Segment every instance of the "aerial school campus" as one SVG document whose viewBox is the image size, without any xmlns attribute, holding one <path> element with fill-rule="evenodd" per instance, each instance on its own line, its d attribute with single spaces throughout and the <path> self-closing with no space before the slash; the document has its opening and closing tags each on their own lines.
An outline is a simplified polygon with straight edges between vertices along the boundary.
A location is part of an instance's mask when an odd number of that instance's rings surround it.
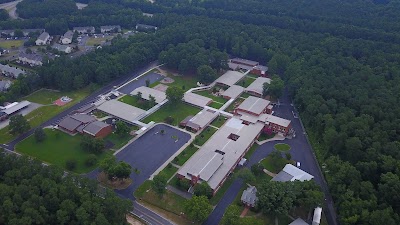
<svg viewBox="0 0 400 225">
<path fill-rule="evenodd" d="M 239 205 L 241 217 L 257 221 L 272 222 L 275 216 L 266 217 L 254 210 L 257 200 L 256 193 L 263 180 L 287 182 L 297 180 L 304 182 L 315 178 L 304 170 L 315 173 L 311 166 L 302 161 L 302 149 L 294 144 L 287 144 L 287 140 L 296 142 L 296 130 L 291 119 L 295 119 L 295 112 L 278 114 L 285 108 L 284 104 L 274 99 L 265 99 L 265 87 L 272 82 L 267 73 L 268 68 L 253 61 L 235 58 L 229 61 L 229 70 L 225 71 L 215 81 L 208 85 L 201 84 L 192 77 L 182 76 L 162 66 L 156 66 L 118 87 L 113 87 L 111 91 L 100 95 L 93 101 L 71 112 L 53 123 L 44 130 L 48 137 L 41 143 L 34 142 L 32 135 L 15 146 L 16 150 L 52 164 L 57 164 L 73 172 L 84 173 L 87 177 L 101 181 L 105 185 L 115 189 L 120 196 L 131 199 L 162 216 L 165 221 L 151 221 L 153 217 L 143 217 L 138 209 L 135 213 L 145 222 L 159 224 L 170 223 L 185 224 L 204 220 L 191 218 L 183 214 L 186 200 L 198 195 L 196 188 L 206 185 L 210 189 L 209 202 L 216 207 L 205 224 L 216 224 L 220 221 L 227 205 L 223 206 L 223 199 L 227 197 L 236 198 L 229 203 Z M 68 166 L 74 153 L 65 155 L 62 148 L 55 152 L 45 146 L 72 144 L 76 149 L 81 149 L 76 140 L 87 136 L 105 140 L 105 147 L 112 150 L 99 154 L 94 164 L 87 164 L 89 156 L 81 152 L 75 166 Z M 102 172 L 97 167 L 99 162 L 110 155 L 114 154 L 118 160 L 124 161 L 136 170 L 124 184 L 112 184 L 102 181 Z M 261 172 L 255 180 L 251 180 L 240 185 L 232 196 L 227 191 L 232 188 L 233 181 L 241 178 L 234 175 L 256 164 Z M 305 210 L 292 211 L 292 217 L 275 218 L 279 224 L 301 224 L 309 218 Z M 159 174 L 167 178 L 166 191 L 160 199 L 152 188 L 152 179 Z M 181 89 L 183 93 L 180 99 L 171 103 L 166 90 L 173 87 Z M 129 126 L 129 134 L 121 138 L 116 133 L 121 122 Z M 317 225 L 321 220 L 321 209 L 316 207 L 314 219 Z M 55 101 L 60 103 L 64 99 L 72 100 L 65 96 Z M 264 153 L 253 158 L 254 153 Z M 272 156 L 272 152 L 280 153 Z"/>
</svg>

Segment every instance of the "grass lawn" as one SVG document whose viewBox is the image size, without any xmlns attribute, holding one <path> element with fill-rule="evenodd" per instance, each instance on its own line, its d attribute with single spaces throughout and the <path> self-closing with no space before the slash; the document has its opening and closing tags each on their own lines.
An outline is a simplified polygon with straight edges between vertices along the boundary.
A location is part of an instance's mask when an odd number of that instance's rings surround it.
<svg viewBox="0 0 400 225">
<path fill-rule="evenodd" d="M 180 101 L 181 102 L 179 102 L 175 104 L 168 104 L 168 103 L 155 112 L 148 117 L 143 120 L 143 122 L 148 123 L 152 121 L 157 122 L 163 122 L 165 118 L 169 117 L 170 116 L 175 119 L 174 120 L 173 125 L 177 125 L 184 119 L 188 116 L 191 115 L 196 115 L 199 111 L 200 113 L 201 109 L 191 106 Z"/>
<path fill-rule="evenodd" d="M 258 141 L 262 141 L 270 139 L 276 136 L 274 135 L 276 134 L 273 134 L 269 135 L 263 132 L 262 132 L 258 139 Z"/>
<path fill-rule="evenodd" d="M 22 40 L 3 40 L 5 41 L 0 41 L 0 48 L 6 49 L 17 48 L 23 45 L 24 41 Z"/>
<path fill-rule="evenodd" d="M 207 106 L 214 108 L 215 109 L 219 109 L 224 105 L 217 102 L 212 102 L 212 103 Z"/>
<path fill-rule="evenodd" d="M 286 164 L 290 163 L 292 162 L 284 158 L 283 157 L 278 160 L 275 160 L 273 163 L 273 160 L 271 156 L 268 156 L 262 160 L 261 163 L 265 169 L 266 169 L 273 173 L 279 173 L 283 168 Z"/>
<path fill-rule="evenodd" d="M 239 85 L 245 88 L 249 86 L 251 83 L 255 81 L 255 79 L 251 77 L 247 76 L 245 76 L 244 79 L 243 79 L 238 82 L 237 81 L 237 85 Z"/>
<path fill-rule="evenodd" d="M 89 86 L 88 87 L 72 92 L 59 92 L 42 89 L 29 95 L 22 99 L 42 104 L 50 104 L 58 98 L 63 96 L 67 96 L 73 99 L 71 102 L 63 106 L 59 106 L 51 105 L 39 107 L 28 114 L 25 117 L 29 122 L 32 128 L 37 126 L 60 113 L 70 107 L 77 103 L 83 99 L 87 96 L 93 91 L 93 87 Z M 8 126 L 0 130 L 0 143 L 6 143 L 12 140 L 17 137 L 8 133 Z"/>
<path fill-rule="evenodd" d="M 261 76 L 255 74 L 249 73 L 245 76 L 251 77 L 256 79 L 257 78 Z"/>
<path fill-rule="evenodd" d="M 216 127 L 221 127 L 227 120 L 227 118 L 222 116 L 219 116 L 210 124 Z"/>
<path fill-rule="evenodd" d="M 215 102 L 218 102 L 223 104 L 227 102 L 229 100 L 227 99 L 226 99 L 220 96 L 216 96 L 212 94 L 211 93 L 211 92 L 207 90 L 208 91 L 203 91 L 193 92 L 196 94 L 204 96 L 210 98 Z"/>
<path fill-rule="evenodd" d="M 170 164 L 169 164 L 159 173 L 164 175 L 168 178 L 166 179 L 170 179 L 178 170 L 179 169 L 175 167 Z"/>
<path fill-rule="evenodd" d="M 198 135 L 194 141 L 195 144 L 200 146 L 204 145 L 204 143 L 218 130 L 212 127 L 208 126 L 208 127 L 204 129 L 201 133 L 201 134 Z"/>
<path fill-rule="evenodd" d="M 147 190 L 151 189 L 152 181 L 150 180 L 146 180 L 143 184 L 139 186 L 133 194 L 136 198 L 142 198 L 147 191 Z"/>
<path fill-rule="evenodd" d="M 210 203 L 213 205 L 217 205 L 218 203 L 221 199 L 225 193 L 231 185 L 235 179 L 231 176 L 229 176 L 221 187 L 217 192 L 215 196 L 214 196 L 210 199 Z"/>
<path fill-rule="evenodd" d="M 274 147 L 276 150 L 283 152 L 289 151 L 291 149 L 290 145 L 282 143 L 277 143 L 279 144 L 275 144 Z"/>
<path fill-rule="evenodd" d="M 117 100 L 119 101 L 130 105 L 144 110 L 148 110 L 149 109 L 153 107 L 149 104 L 150 102 L 144 99 L 138 100 L 139 99 L 135 96 L 125 95 L 125 96 Z"/>
<path fill-rule="evenodd" d="M 259 146 L 257 143 L 254 143 L 249 150 L 245 155 L 244 158 L 249 159 L 251 156 Z"/>
<path fill-rule="evenodd" d="M 72 172 L 81 173 L 91 172 L 90 171 L 97 167 L 97 165 L 87 167 L 84 163 L 86 159 L 90 154 L 83 150 L 80 145 L 82 137 L 83 136 L 79 135 L 71 136 L 62 132 L 57 130 L 45 129 L 45 132 L 47 136 L 45 140 L 41 143 L 37 143 L 33 135 L 24 140 L 18 144 L 17 143 L 16 150 L 19 152 L 36 158 L 40 160 L 60 167 L 65 169 L 66 161 L 72 159 L 76 160 L 77 164 L 76 169 Z M 97 156 L 99 161 L 106 157 L 111 152 L 105 152 Z"/>
<path fill-rule="evenodd" d="M 175 76 L 169 73 L 168 72 L 168 77 L 174 79 L 174 82 L 170 84 L 164 84 L 170 87 L 177 87 L 182 89 L 186 91 L 190 89 L 191 88 L 197 87 L 197 84 L 198 80 L 196 77 L 188 75 L 182 76 Z M 149 87 L 154 87 L 161 83 L 162 82 L 158 81 L 149 85 L 151 86 Z"/>
<path fill-rule="evenodd" d="M 117 150 L 121 148 L 129 142 L 133 137 L 130 135 L 121 136 L 116 134 L 117 133 L 112 133 L 105 138 L 106 141 L 110 141 L 115 145 L 112 148 L 112 150 Z"/>
<path fill-rule="evenodd" d="M 110 40 L 114 37 L 106 36 L 108 37 L 103 37 L 105 38 L 101 37 L 95 38 L 93 37 L 89 38 L 89 39 L 86 43 L 87 46 L 91 46 L 100 45 L 105 42 L 107 41 L 105 40 Z"/>
<path fill-rule="evenodd" d="M 181 166 L 198 150 L 198 148 L 194 146 L 190 146 L 190 145 L 184 149 L 178 156 L 174 158 L 173 163 L 174 163 Z"/>
<path fill-rule="evenodd" d="M 232 103 L 224 110 L 227 112 L 231 112 L 245 100 L 239 97 L 238 99 L 237 99 Z"/>
<path fill-rule="evenodd" d="M 99 110 L 95 110 L 91 112 L 94 113 L 92 114 L 98 118 L 102 118 L 108 116 L 107 114 Z"/>
<path fill-rule="evenodd" d="M 242 100 L 246 99 L 247 98 L 250 96 L 253 96 L 250 94 L 245 92 L 241 94 L 240 98 L 242 98 Z M 243 99 L 243 98 L 244 98 L 244 99 Z"/>
</svg>

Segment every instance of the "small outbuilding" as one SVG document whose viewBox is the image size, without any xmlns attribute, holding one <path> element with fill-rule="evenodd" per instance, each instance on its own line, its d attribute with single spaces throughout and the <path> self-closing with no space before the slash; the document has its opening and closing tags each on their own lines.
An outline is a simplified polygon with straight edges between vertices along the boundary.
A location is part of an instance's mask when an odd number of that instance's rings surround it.
<svg viewBox="0 0 400 225">
<path fill-rule="evenodd" d="M 250 207 L 255 207 L 258 199 L 256 195 L 257 191 L 256 187 L 255 186 L 251 186 L 249 187 L 243 191 L 241 198 L 241 202 L 247 206 Z"/>
</svg>

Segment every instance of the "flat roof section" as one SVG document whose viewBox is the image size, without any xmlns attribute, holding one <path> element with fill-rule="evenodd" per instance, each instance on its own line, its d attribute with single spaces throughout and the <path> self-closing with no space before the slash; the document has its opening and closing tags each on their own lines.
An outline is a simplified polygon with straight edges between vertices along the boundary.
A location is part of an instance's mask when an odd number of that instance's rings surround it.
<svg viewBox="0 0 400 225">
<path fill-rule="evenodd" d="M 201 128 L 203 128 L 208 124 L 214 119 L 217 117 L 218 113 L 208 110 L 204 109 L 190 119 L 188 120 L 187 125 L 188 127 L 190 122 L 191 123 L 197 125 Z"/>
<path fill-rule="evenodd" d="M 282 118 L 269 114 L 264 114 L 260 116 L 261 120 L 265 122 L 266 123 L 273 123 L 283 127 L 288 127 L 290 125 L 291 121 L 286 119 Z"/>
<path fill-rule="evenodd" d="M 97 109 L 102 111 L 106 113 L 130 122 L 134 121 L 137 117 L 146 112 L 146 111 L 136 107 L 126 104 L 115 99 L 107 101 L 106 101 L 97 108 Z"/>
<path fill-rule="evenodd" d="M 243 78 L 245 75 L 242 73 L 235 71 L 227 71 L 227 72 L 219 77 L 215 82 L 218 83 L 224 84 L 228 86 L 232 86 L 233 85 Z"/>
<path fill-rule="evenodd" d="M 208 181 L 218 168 L 222 165 L 223 161 L 223 155 L 215 152 L 212 154 L 203 155 L 188 171 L 188 173 L 194 176 L 199 176 L 201 180 L 206 181 Z"/>
<path fill-rule="evenodd" d="M 185 93 L 184 96 L 183 100 L 188 103 L 194 105 L 201 107 L 205 107 L 206 106 L 213 101 L 211 100 L 213 99 L 203 96 L 193 93 L 189 92 L 187 93 Z"/>
<path fill-rule="evenodd" d="M 259 62 L 254 61 L 246 59 L 238 58 L 235 58 L 231 59 L 231 63 L 232 62 L 248 65 L 251 66 L 255 66 L 259 65 Z"/>
<path fill-rule="evenodd" d="M 14 105 L 14 106 L 7 108 L 4 110 L 2 111 L 5 113 L 9 115 L 10 115 L 30 105 L 31 103 L 28 101 L 25 100 L 20 102 L 19 103 Z"/>
<path fill-rule="evenodd" d="M 252 96 L 250 96 L 244 100 L 238 107 L 237 109 L 246 111 L 260 115 L 263 111 L 270 103 L 270 101 Z"/>
<path fill-rule="evenodd" d="M 244 88 L 240 86 L 236 85 L 232 85 L 232 86 L 227 89 L 227 90 L 222 93 L 223 96 L 226 96 L 232 99 L 236 99 L 237 97 L 241 95 L 244 90 Z"/>
<path fill-rule="evenodd" d="M 261 95 L 263 94 L 263 84 L 266 83 L 270 84 L 271 83 L 271 79 L 263 77 L 259 77 L 249 85 L 245 90 L 257 93 Z"/>
<path fill-rule="evenodd" d="M 159 104 L 160 103 L 166 99 L 166 93 L 155 89 L 144 86 L 140 86 L 130 93 L 131 95 L 135 95 L 139 92 L 143 93 L 142 94 L 142 98 L 148 100 L 150 100 L 150 95 L 154 97 L 156 102 L 157 103 Z"/>
<path fill-rule="evenodd" d="M 190 158 L 180 169 L 177 173 L 188 178 L 186 179 L 191 179 L 189 171 L 201 171 L 205 166 L 204 162 L 207 163 L 207 158 L 217 153 L 223 155 L 222 164 L 218 167 L 207 181 L 211 188 L 215 190 L 225 177 L 228 176 L 230 169 L 235 166 L 238 161 L 240 160 L 241 156 L 252 143 L 264 127 L 264 123 L 259 123 L 247 125 L 243 124 L 241 120 L 236 118 L 231 118 Z M 238 136 L 236 141 L 230 138 L 231 134 Z M 215 152 L 218 150 L 219 153 Z"/>
</svg>

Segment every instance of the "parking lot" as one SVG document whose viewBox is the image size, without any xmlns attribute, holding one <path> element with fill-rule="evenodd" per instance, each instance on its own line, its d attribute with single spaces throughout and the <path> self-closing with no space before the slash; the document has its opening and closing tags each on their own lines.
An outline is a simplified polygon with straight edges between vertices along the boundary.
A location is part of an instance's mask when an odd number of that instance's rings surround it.
<svg viewBox="0 0 400 225">
<path fill-rule="evenodd" d="M 122 160 L 130 164 L 134 168 L 138 168 L 141 173 L 137 174 L 133 172 L 131 175 L 133 182 L 127 189 L 115 191 L 125 198 L 133 199 L 133 192 L 146 180 L 166 161 L 186 143 L 190 140 L 190 135 L 186 133 L 165 125 L 156 125 L 139 138 L 130 144 L 117 154 L 116 156 L 118 160 Z M 159 133 L 163 129 L 166 133 L 164 134 Z M 172 136 L 178 137 L 177 141 Z"/>
<path fill-rule="evenodd" d="M 128 83 L 124 86 L 117 90 L 125 94 L 130 94 L 132 91 L 141 86 L 145 86 L 146 84 L 146 80 L 150 80 L 150 84 L 160 80 L 164 78 L 165 77 L 161 75 L 156 73 L 150 73 L 137 79 L 136 81 Z"/>
</svg>

